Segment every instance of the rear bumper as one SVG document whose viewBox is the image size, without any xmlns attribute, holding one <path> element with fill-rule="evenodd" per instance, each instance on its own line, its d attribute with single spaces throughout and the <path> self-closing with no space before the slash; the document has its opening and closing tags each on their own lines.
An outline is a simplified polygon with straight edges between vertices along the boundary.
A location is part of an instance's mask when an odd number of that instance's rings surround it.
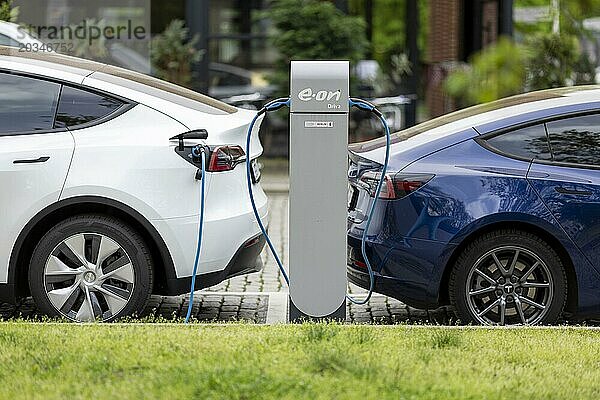
<svg viewBox="0 0 600 400">
<path fill-rule="evenodd" d="M 374 292 L 395 298 L 412 307 L 417 308 L 426 308 L 432 306 L 432 302 L 424 299 L 422 300 L 416 299 L 415 296 L 410 296 L 404 295 L 410 292 L 410 287 L 406 283 L 396 279 L 375 274 Z M 364 289 L 368 290 L 370 285 L 369 277 L 368 273 L 359 270 L 351 266 L 347 266 L 347 277 L 350 282 Z M 421 297 L 419 294 L 417 297 Z"/>
<path fill-rule="evenodd" d="M 441 304 L 440 287 L 444 269 L 448 257 L 452 251 L 452 246 L 437 242 L 412 239 L 406 240 L 396 237 L 384 243 L 366 242 L 366 252 L 375 274 L 374 291 L 397 299 L 415 308 L 425 308 L 436 307 Z M 349 281 L 365 289 L 369 287 L 369 276 L 361 252 L 361 240 L 351 234 L 348 237 L 348 259 L 347 274 Z"/>
<path fill-rule="evenodd" d="M 260 272 L 263 268 L 263 264 L 260 255 L 264 247 L 266 240 L 262 234 L 249 240 L 240 247 L 226 267 L 222 270 L 197 275 L 195 282 L 195 290 L 199 290 L 205 288 L 215 285 L 226 279 L 236 276 L 254 272 Z M 179 295 L 190 291 L 192 276 L 181 278 L 173 278 L 167 279 L 167 295 Z"/>
<path fill-rule="evenodd" d="M 221 273 L 234 258 L 237 251 L 252 239 L 261 234 L 260 230 L 246 194 L 245 180 L 241 177 L 229 176 L 243 172 L 239 167 L 234 171 L 225 173 L 218 179 L 213 179 L 207 192 L 201 252 L 197 273 L 201 275 L 212 273 Z M 151 221 L 160 236 L 164 241 L 172 258 L 174 264 L 172 274 L 167 274 L 168 279 L 191 277 L 198 243 L 199 218 L 198 214 L 185 217 L 156 220 Z M 268 226 L 269 215 L 268 208 L 268 200 L 259 183 L 254 188 L 254 195 L 258 211 L 265 226 Z"/>
</svg>

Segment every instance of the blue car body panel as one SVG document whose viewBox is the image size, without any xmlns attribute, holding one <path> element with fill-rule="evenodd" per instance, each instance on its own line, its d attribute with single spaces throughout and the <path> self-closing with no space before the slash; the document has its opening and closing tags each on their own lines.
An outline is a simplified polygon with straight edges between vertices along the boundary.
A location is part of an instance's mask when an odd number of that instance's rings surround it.
<svg viewBox="0 0 600 400">
<path fill-rule="evenodd" d="M 495 225 L 529 227 L 550 237 L 563 248 L 574 267 L 576 280 L 576 294 L 578 315 L 600 315 L 600 170 L 569 168 L 510 158 L 485 148 L 475 140 L 481 135 L 532 121 L 578 112 L 600 109 L 599 102 L 577 104 L 513 116 L 465 130 L 428 144 L 391 156 L 389 170 L 410 173 L 426 173 L 435 175 L 425 186 L 401 199 L 378 201 L 375 217 L 372 223 L 366 252 L 376 272 L 376 291 L 390 295 L 416 307 L 431 307 L 446 303 L 446 278 L 453 259 L 474 234 Z M 349 222 L 349 251 L 359 259 L 360 243 L 365 221 Z M 554 189 L 563 186 L 567 189 L 591 193 L 585 196 L 563 196 Z M 349 267 L 349 277 L 356 283 L 365 281 L 364 271 Z M 361 205 L 361 209 L 368 209 L 366 203 Z M 374 201 L 371 197 L 362 202 Z"/>
</svg>

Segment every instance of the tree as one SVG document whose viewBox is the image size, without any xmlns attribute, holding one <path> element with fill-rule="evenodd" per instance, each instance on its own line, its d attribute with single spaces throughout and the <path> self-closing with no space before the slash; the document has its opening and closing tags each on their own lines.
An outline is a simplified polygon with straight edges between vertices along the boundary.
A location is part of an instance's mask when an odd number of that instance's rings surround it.
<svg viewBox="0 0 600 400">
<path fill-rule="evenodd" d="M 589 62 L 585 61 L 586 56 L 581 54 L 578 41 L 575 36 L 564 34 L 560 35 L 554 34 L 538 34 L 527 42 L 530 54 L 528 65 L 528 88 L 532 90 L 537 90 L 565 86 L 574 81 L 578 83 L 589 83 L 584 81 L 589 79 L 589 71 L 585 71 L 590 68 Z"/>
<path fill-rule="evenodd" d="M 189 31 L 185 26 L 183 20 L 173 20 L 167 27 L 164 32 L 158 35 L 152 40 L 151 47 L 151 58 L 155 75 L 160 78 L 183 86 L 189 86 L 192 79 L 192 64 L 201 60 L 203 53 L 194 46 L 200 38 L 196 35 L 188 40 Z"/>
<path fill-rule="evenodd" d="M 0 0 L 0 21 L 17 22 L 18 17 L 19 13 L 19 7 L 12 7 L 12 0 L 6 0 L 2 1 Z"/>
<path fill-rule="evenodd" d="M 352 64 L 363 58 L 368 44 L 365 35 L 365 27 L 364 22 L 361 18 L 348 16 L 339 11 L 332 3 L 313 0 L 276 0 L 266 14 L 273 22 L 277 32 L 270 38 L 280 55 L 275 67 L 275 72 L 268 78 L 272 83 L 278 86 L 283 94 L 287 85 L 289 73 L 289 64 L 291 60 L 350 60 Z"/>
<path fill-rule="evenodd" d="M 471 57 L 469 65 L 450 74 L 445 83 L 445 88 L 448 93 L 459 100 L 464 106 L 492 101 L 504 97 L 522 92 L 526 79 L 526 59 L 524 49 L 507 38 L 501 38 L 498 42 L 485 48 Z"/>
<path fill-rule="evenodd" d="M 499 42 L 482 50 L 471 57 L 469 65 L 450 74 L 445 83 L 445 90 L 464 106 L 491 101 L 517 93 L 566 86 L 574 84 L 585 84 L 594 83 L 595 79 L 594 65 L 586 54 L 580 51 L 578 41 L 574 35 L 544 33 L 535 35 L 523 45 L 516 44 L 506 38 L 502 38 Z"/>
</svg>

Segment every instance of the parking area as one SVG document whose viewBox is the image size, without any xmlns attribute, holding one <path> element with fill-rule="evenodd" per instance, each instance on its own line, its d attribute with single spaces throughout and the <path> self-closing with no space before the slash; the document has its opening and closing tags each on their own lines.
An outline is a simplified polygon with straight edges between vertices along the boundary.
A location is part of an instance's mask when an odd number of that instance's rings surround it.
<svg viewBox="0 0 600 400">
<path fill-rule="evenodd" d="M 194 299 L 193 315 L 196 320 L 206 322 L 218 322 L 241 321 L 253 323 L 281 323 L 286 321 L 288 290 L 275 262 L 266 248 L 262 254 L 264 265 L 263 272 L 232 278 L 212 287 L 196 292 Z M 383 324 L 406 323 L 419 324 L 423 323 L 444 324 L 452 323 L 455 317 L 450 307 L 443 307 L 432 310 L 421 310 L 410 307 L 395 299 L 375 293 L 366 305 L 347 304 L 347 322 Z M 269 231 L 273 242 L 282 258 L 282 262 L 287 266 L 288 242 L 288 202 L 287 183 L 285 179 L 271 179 L 266 186 L 269 191 L 271 216 Z M 189 304 L 189 294 L 179 296 L 152 296 L 142 316 L 150 321 L 160 321 L 184 318 Z M 16 318 L 34 318 L 40 316 L 31 299 L 25 299 L 16 305 L 0 304 L 0 318 L 5 320 Z M 348 291 L 359 297 L 365 290 L 349 284 Z M 589 325 L 599 325 L 600 321 L 590 320 L 584 322 Z"/>
<path fill-rule="evenodd" d="M 286 321 L 288 289 L 271 255 L 266 249 L 262 253 L 264 268 L 262 272 L 229 279 L 215 286 L 196 292 L 194 299 L 193 315 L 196 320 L 207 322 L 243 321 L 262 324 L 267 323 L 281 323 Z M 418 324 L 422 323 L 445 324 L 452 323 L 455 317 L 450 307 L 443 307 L 432 310 L 421 310 L 410 307 L 397 300 L 375 293 L 366 305 L 347 304 L 347 322 L 383 324 L 406 323 Z M 270 207 L 270 232 L 271 238 L 286 267 L 288 262 L 288 228 L 287 224 L 288 206 L 287 179 L 271 179 L 265 185 L 269 191 Z M 142 316 L 151 321 L 160 321 L 184 318 L 189 304 L 189 294 L 179 296 L 152 296 Z M 5 320 L 19 317 L 30 318 L 40 316 L 31 299 L 25 299 L 16 305 L 0 304 L 0 318 Z M 359 297 L 365 290 L 349 284 L 348 291 Z M 600 321 L 588 320 L 586 324 L 599 325 Z"/>
<path fill-rule="evenodd" d="M 287 314 L 287 287 L 271 255 L 265 250 L 262 255 L 265 266 L 262 272 L 233 278 L 195 294 L 193 309 L 193 316 L 200 321 L 228 321 L 237 320 L 258 323 L 275 323 L 284 322 Z M 347 322 L 367 323 L 430 322 L 443 324 L 449 322 L 452 315 L 450 311 L 445 308 L 434 310 L 419 310 L 409 307 L 398 301 L 376 293 L 367 304 L 360 306 L 349 304 L 347 311 Z M 288 238 L 287 216 L 288 210 L 288 197 L 285 180 L 275 180 L 266 185 L 272 189 L 269 194 L 271 211 L 270 232 L 273 242 L 282 258 L 283 263 L 287 266 Z M 174 319 L 184 317 L 188 307 L 189 295 L 171 297 L 152 296 L 143 316 L 152 319 Z M 31 299 L 25 299 L 17 305 L 0 304 L 0 318 L 7 319 L 20 317 L 27 318 L 34 317 L 39 315 Z M 351 284 L 348 291 L 359 296 L 363 290 Z"/>
</svg>

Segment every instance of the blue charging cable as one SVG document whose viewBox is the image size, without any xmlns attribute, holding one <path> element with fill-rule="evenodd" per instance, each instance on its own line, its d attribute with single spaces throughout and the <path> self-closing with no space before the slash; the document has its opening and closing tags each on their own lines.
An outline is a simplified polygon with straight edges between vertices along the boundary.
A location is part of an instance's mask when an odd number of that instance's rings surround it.
<svg viewBox="0 0 600 400">
<path fill-rule="evenodd" d="M 370 283 L 367 296 L 362 300 L 355 299 L 348 295 L 345 296 L 349 301 L 355 304 L 360 305 L 366 304 L 371 298 L 374 288 L 375 279 L 373 269 L 366 253 L 366 242 L 369 230 L 374 213 L 376 204 L 381 192 L 385 179 L 388 167 L 391 141 L 390 130 L 384 115 L 372 104 L 363 100 L 351 98 L 349 104 L 363 110 L 372 112 L 376 114 L 382 123 L 385 129 L 386 139 L 386 149 L 384 162 L 380 177 L 375 194 L 373 202 L 371 204 L 365 227 L 362 234 L 361 243 L 361 253 L 367 267 Z"/>
<path fill-rule="evenodd" d="M 205 192 L 206 170 L 206 155 L 204 147 L 199 145 L 192 149 L 192 156 L 201 158 L 201 200 L 200 215 L 198 233 L 198 240 L 191 282 L 190 297 L 185 322 L 187 325 L 191 316 L 193 304 L 195 288 L 195 283 L 202 242 L 204 219 Z"/>
<path fill-rule="evenodd" d="M 381 192 L 384 183 L 389 161 L 390 146 L 391 142 L 389 126 L 382 113 L 372 104 L 363 100 L 351 98 L 348 105 L 356 107 L 363 110 L 375 113 L 382 123 L 385 129 L 386 137 L 386 149 L 383 167 L 376 191 L 374 200 L 371 205 L 364 231 L 361 240 L 361 252 L 368 270 L 370 282 L 368 293 L 366 298 L 362 300 L 357 300 L 348 295 L 345 295 L 349 301 L 355 304 L 366 304 L 371 297 L 374 289 L 374 283 L 375 279 L 373 269 L 366 253 L 366 243 L 368 232 L 374 213 L 377 200 Z M 281 98 L 272 101 L 265 105 L 255 116 L 248 127 L 246 143 L 246 168 L 248 193 L 255 217 L 277 264 L 286 282 L 289 287 L 289 278 L 263 224 L 255 203 L 252 187 L 251 171 L 250 148 L 251 134 L 254 127 L 255 123 L 259 117 L 269 111 L 275 111 L 285 106 L 289 107 L 291 100 L 288 98 Z"/>
<path fill-rule="evenodd" d="M 248 192 L 253 211 L 258 224 L 261 231 L 264 236 L 274 258 L 284 279 L 289 287 L 289 278 L 277 253 L 263 224 L 256 205 L 252 189 L 251 168 L 251 159 L 250 146 L 252 130 L 258 118 L 268 111 L 275 111 L 285 106 L 289 106 L 290 102 L 290 98 L 281 98 L 272 101 L 265 105 L 254 117 L 249 126 L 246 141 L 246 166 L 247 184 Z"/>
</svg>

